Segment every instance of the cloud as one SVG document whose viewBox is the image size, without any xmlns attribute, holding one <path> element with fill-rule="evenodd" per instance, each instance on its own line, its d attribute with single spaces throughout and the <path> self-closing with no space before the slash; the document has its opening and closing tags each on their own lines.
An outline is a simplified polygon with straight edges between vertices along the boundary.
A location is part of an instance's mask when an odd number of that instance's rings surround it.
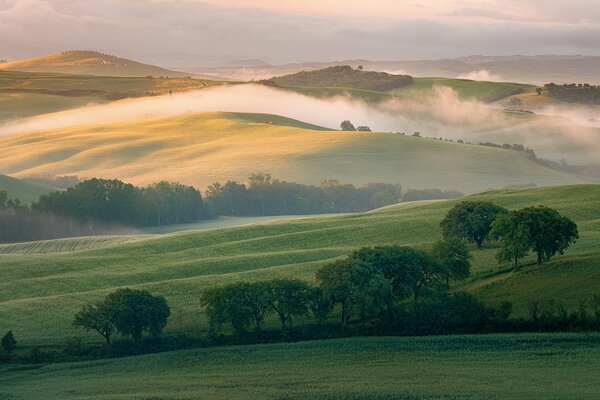
<svg viewBox="0 0 600 400">
<path fill-rule="evenodd" d="M 473 54 L 600 54 L 600 7 L 592 7 L 596 1 L 573 0 L 568 7 L 541 0 L 515 1 L 433 1 L 377 0 L 368 6 L 358 2 L 342 2 L 348 5 L 341 8 L 339 0 L 275 2 L 271 1 L 216 1 L 212 4 L 200 1 L 185 0 L 0 0 L 0 58 L 12 59 L 39 56 L 68 49 L 92 49 L 168 66 L 177 52 L 187 56 L 198 67 L 213 56 L 223 59 L 260 58 L 275 62 L 364 58 L 387 60 L 455 57 Z"/>
</svg>

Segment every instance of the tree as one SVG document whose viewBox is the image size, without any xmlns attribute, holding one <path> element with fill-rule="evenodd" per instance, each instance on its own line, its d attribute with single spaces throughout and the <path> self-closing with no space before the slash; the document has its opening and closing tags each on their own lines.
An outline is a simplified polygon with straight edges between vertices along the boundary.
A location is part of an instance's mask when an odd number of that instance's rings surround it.
<svg viewBox="0 0 600 400">
<path fill-rule="evenodd" d="M 540 87 L 538 87 L 537 89 L 536 87 L 536 92 L 538 96 L 542 95 L 543 91 L 544 90 Z"/>
<path fill-rule="evenodd" d="M 417 302 L 423 290 L 435 287 L 441 283 L 448 272 L 445 267 L 431 256 L 425 252 L 408 247 L 396 246 L 384 246 L 372 248 L 362 248 L 351 255 L 352 258 L 367 263 L 383 273 L 384 277 L 390 281 L 394 297 L 398 300 L 402 300 L 412 295 Z"/>
<path fill-rule="evenodd" d="M 87 331 L 93 330 L 99 333 L 105 340 L 107 348 L 111 346 L 111 337 L 114 332 L 115 328 L 116 311 L 118 310 L 117 304 L 112 304 L 106 299 L 93 305 L 85 305 L 74 317 L 73 325 L 81 327 Z"/>
<path fill-rule="evenodd" d="M 510 106 L 515 108 L 524 106 L 523 105 L 523 101 L 520 98 L 514 97 L 512 98 L 511 98 L 509 102 Z"/>
<path fill-rule="evenodd" d="M 330 304 L 340 304 L 342 308 L 341 313 L 342 327 L 347 327 L 351 316 L 354 311 L 359 311 L 362 320 L 374 315 L 381 314 L 385 308 L 389 306 L 392 294 L 390 282 L 384 277 L 383 273 L 367 263 L 352 258 L 348 258 L 326 265 L 317 272 L 316 277 L 319 282 L 322 295 Z"/>
<path fill-rule="evenodd" d="M 513 261 L 515 270 L 519 268 L 519 260 L 526 256 L 530 248 L 530 240 L 528 231 L 522 222 L 521 214 L 517 211 L 512 211 L 499 217 L 492 223 L 492 228 L 490 234 L 493 238 L 500 240 L 500 248 L 496 255 L 497 262 Z"/>
<path fill-rule="evenodd" d="M 530 250 L 534 251 L 537 257 L 538 266 L 558 253 L 563 254 L 566 249 L 577 240 L 579 236 L 577 226 L 572 220 L 563 216 L 556 210 L 543 206 L 525 208 L 511 213 L 506 217 L 501 219 L 495 224 L 494 231 L 501 239 L 502 245 L 498 257 L 501 261 L 510 258 L 521 258 Z"/>
<path fill-rule="evenodd" d="M 7 358 L 10 359 L 15 348 L 16 348 L 17 342 L 14 335 L 12 330 L 9 330 L 3 337 L 1 341 L 2 350 Z"/>
<path fill-rule="evenodd" d="M 359 126 L 355 129 L 358 131 L 366 132 L 370 132 L 372 131 L 370 127 L 368 126 Z"/>
<path fill-rule="evenodd" d="M 293 316 L 301 316 L 307 314 L 315 293 L 313 288 L 304 282 L 298 280 L 282 279 L 277 279 L 267 282 L 266 284 L 270 292 L 269 299 L 269 306 L 278 316 L 282 326 L 283 330 L 288 329 Z"/>
<path fill-rule="evenodd" d="M 476 201 L 463 201 L 452 208 L 441 223 L 442 232 L 444 237 L 459 237 L 475 243 L 480 250 L 484 242 L 488 237 L 492 222 L 499 216 L 506 214 L 509 211 L 504 208 L 496 205 L 490 202 Z"/>
<path fill-rule="evenodd" d="M 342 131 L 356 131 L 356 129 L 354 125 L 348 120 L 346 120 L 342 122 L 340 126 Z"/>
<path fill-rule="evenodd" d="M 447 274 L 446 278 L 447 284 L 450 279 L 457 280 L 465 280 L 470 274 L 471 258 L 472 258 L 466 245 L 460 238 L 454 237 L 448 237 L 434 243 L 432 250 L 432 254 L 447 268 Z"/>
<path fill-rule="evenodd" d="M 140 342 L 144 331 L 148 331 L 153 337 L 159 336 L 167 322 L 170 315 L 170 310 L 166 301 L 162 296 L 155 296 L 144 290 L 124 289 L 120 289 L 107 296 L 107 302 L 117 308 L 114 310 L 115 326 L 120 333 L 124 335 L 130 335 L 136 343 Z"/>
<path fill-rule="evenodd" d="M 270 301 L 268 286 L 265 282 L 251 283 L 239 282 L 220 287 L 212 288 L 202 293 L 201 302 L 205 307 L 211 326 L 212 333 L 219 333 L 223 324 L 229 324 L 234 330 L 236 334 L 241 335 L 246 333 L 249 326 L 253 323 L 255 332 L 260 331 L 265 316 L 269 309 Z"/>
</svg>

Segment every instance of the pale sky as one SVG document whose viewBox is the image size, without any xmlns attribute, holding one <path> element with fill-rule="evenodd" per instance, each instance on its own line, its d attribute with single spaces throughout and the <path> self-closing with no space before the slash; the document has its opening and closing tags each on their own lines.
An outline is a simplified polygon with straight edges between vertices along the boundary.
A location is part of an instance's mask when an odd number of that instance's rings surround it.
<svg viewBox="0 0 600 400">
<path fill-rule="evenodd" d="M 496 55 L 527 54 L 569 54 L 600 55 L 600 0 L 364 0 L 91 0 L 0 0 L 0 58 L 15 59 L 43 55 L 70 49 L 90 49 L 166 65 L 179 64 L 200 65 L 237 59 L 260 58 L 273 63 L 315 60 L 338 60 L 356 58 L 392 60 L 450 58 L 475 54 Z"/>
</svg>

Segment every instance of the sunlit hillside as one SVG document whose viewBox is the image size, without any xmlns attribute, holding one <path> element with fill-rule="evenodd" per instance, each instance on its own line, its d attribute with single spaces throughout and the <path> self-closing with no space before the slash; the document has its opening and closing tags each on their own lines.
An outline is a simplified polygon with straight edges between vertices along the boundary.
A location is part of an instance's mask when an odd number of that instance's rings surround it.
<svg viewBox="0 0 600 400">
<path fill-rule="evenodd" d="M 188 76 L 189 74 L 173 71 L 152 65 L 145 64 L 135 61 L 93 51 L 81 50 L 83 51 L 67 51 L 60 53 L 38 58 L 9 62 L 0 64 L 0 69 L 10 71 L 37 72 L 48 72 L 78 74 L 94 75 L 101 76 L 136 77 L 152 76 L 177 77 Z"/>
<path fill-rule="evenodd" d="M 164 179 L 177 181 L 203 188 L 212 183 L 232 179 L 243 181 L 253 172 L 269 172 L 279 178 L 292 181 L 317 184 L 329 178 L 351 183 L 385 182 L 400 183 L 406 188 L 432 188 L 451 189 L 471 193 L 489 188 L 523 184 L 552 185 L 590 182 L 587 179 L 548 169 L 529 160 L 525 154 L 499 149 L 384 133 L 331 131 L 290 119 L 264 114 L 198 113 L 163 119 L 82 126 L 39 133 L 8 136 L 0 139 L 0 172 L 17 176 L 43 174 L 117 178 L 137 184 L 145 184 Z"/>
</svg>

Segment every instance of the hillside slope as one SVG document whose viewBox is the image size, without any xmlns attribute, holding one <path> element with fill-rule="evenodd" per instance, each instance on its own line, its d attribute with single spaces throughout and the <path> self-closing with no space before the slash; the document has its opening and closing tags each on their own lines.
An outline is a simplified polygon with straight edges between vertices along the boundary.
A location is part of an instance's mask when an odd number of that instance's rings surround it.
<svg viewBox="0 0 600 400">
<path fill-rule="evenodd" d="M 145 184 L 165 179 L 178 181 L 204 188 L 211 183 L 232 179 L 243 181 L 253 172 L 268 172 L 276 177 L 290 181 L 318 184 L 324 179 L 337 179 L 343 182 L 358 184 L 373 182 L 401 183 L 405 188 L 438 188 L 472 193 L 492 187 L 533 183 L 540 185 L 556 185 L 588 182 L 582 178 L 548 169 L 532 162 L 524 154 L 499 149 L 384 133 L 371 133 L 328 131 L 310 124 L 271 115 L 228 113 L 198 113 L 163 119 L 84 126 L 31 134 L 16 135 L 0 138 L 0 172 L 18 176 L 43 174 L 117 178 L 137 184 Z"/>
<path fill-rule="evenodd" d="M 28 182 L 4 175 L 0 174 L 0 191 L 6 191 L 8 195 L 8 198 L 21 200 L 21 202 L 28 203 L 35 200 L 38 200 L 41 195 L 46 194 L 54 189 Z"/>
<path fill-rule="evenodd" d="M 205 88 L 211 86 L 221 84 L 223 81 L 216 81 L 197 79 L 186 77 L 177 78 L 123 77 L 77 75 L 54 73 L 37 73 L 13 71 L 2 71 L 0 66 L 0 124 L 7 121 L 80 107 L 92 103 L 104 103 L 119 99 L 158 95 Z"/>
<path fill-rule="evenodd" d="M 16 61 L 0 64 L 0 69 L 8 71 L 39 72 L 47 72 L 103 76 L 126 77 L 140 77 L 151 76 L 178 77 L 189 76 L 189 74 L 169 70 L 157 66 L 145 64 L 138 62 L 94 51 L 84 51 L 67 51 L 60 53 L 38 58 Z"/>
<path fill-rule="evenodd" d="M 394 244 L 427 247 L 439 237 L 439 223 L 456 201 L 408 203 L 371 213 L 323 218 L 316 218 L 197 232 L 187 232 L 126 242 L 122 236 L 106 243 L 107 247 L 93 250 L 51 254 L 43 253 L 47 243 L 35 254 L 36 243 L 30 243 L 32 254 L 23 254 L 25 247 L 15 248 L 16 252 L 0 255 L 0 320 L 5 328 L 15 329 L 23 345 L 34 344 L 42 337 L 47 344 L 60 344 L 73 335 L 72 314 L 83 304 L 94 301 L 114 289 L 123 286 L 143 288 L 165 296 L 172 308 L 173 316 L 167 331 L 202 335 L 207 329 L 199 299 L 202 291 L 209 287 L 238 280 L 252 281 L 277 277 L 290 277 L 314 281 L 314 274 L 325 262 L 347 254 L 360 246 Z M 514 208 L 543 204 L 555 208 L 577 222 L 581 238 L 566 254 L 541 267 L 527 266 L 517 273 L 507 271 L 508 265 L 498 265 L 494 258 L 496 250 L 491 248 L 474 252 L 472 276 L 461 288 L 471 291 L 490 304 L 505 300 L 514 302 L 515 316 L 527 315 L 530 302 L 559 301 L 571 308 L 576 307 L 580 299 L 588 299 L 600 291 L 600 270 L 596 267 L 600 261 L 600 185 L 582 185 L 553 188 L 497 191 L 471 197 Z M 98 340 L 90 334 L 85 338 Z"/>
</svg>

